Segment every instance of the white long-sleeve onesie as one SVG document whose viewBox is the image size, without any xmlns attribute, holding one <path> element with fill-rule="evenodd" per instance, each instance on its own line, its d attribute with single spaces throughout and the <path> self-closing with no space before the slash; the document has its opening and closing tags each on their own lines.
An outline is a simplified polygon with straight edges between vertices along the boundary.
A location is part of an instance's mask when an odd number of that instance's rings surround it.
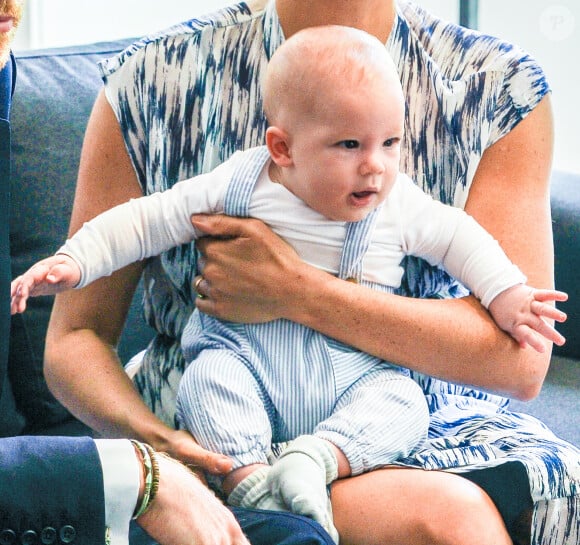
<svg viewBox="0 0 580 545">
<path fill-rule="evenodd" d="M 363 280 L 398 288 L 403 273 L 401 262 L 405 255 L 415 255 L 423 258 L 433 265 L 439 265 L 469 288 L 485 307 L 502 291 L 527 280 L 520 270 L 512 264 L 495 240 L 472 218 L 460 209 L 442 204 L 424 193 L 406 176 L 401 174 L 381 209 L 375 225 L 370 244 L 363 261 Z M 229 160 L 211 172 L 178 183 L 167 191 L 132 200 L 105 212 L 83 226 L 59 251 L 75 259 L 81 269 L 79 288 L 130 263 L 159 254 L 171 248 L 195 240 L 199 235 L 190 222 L 192 214 L 223 214 L 224 197 L 234 168 L 245 152 L 238 152 Z M 270 181 L 266 164 L 256 184 L 249 210 L 251 216 L 262 220 L 295 249 L 303 260 L 332 274 L 337 274 L 347 226 L 345 222 L 331 221 L 309 207 L 280 184 Z"/>
</svg>

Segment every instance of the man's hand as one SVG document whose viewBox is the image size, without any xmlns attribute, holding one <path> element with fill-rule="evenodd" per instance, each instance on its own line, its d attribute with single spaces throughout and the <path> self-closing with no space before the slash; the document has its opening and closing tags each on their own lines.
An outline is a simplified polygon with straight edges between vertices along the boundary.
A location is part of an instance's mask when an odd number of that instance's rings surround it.
<svg viewBox="0 0 580 545">
<path fill-rule="evenodd" d="M 159 466 L 159 487 L 151 507 L 136 520 L 140 526 L 155 540 L 162 545 L 184 545 L 188 544 L 203 545 L 249 545 L 234 516 L 198 478 L 184 466 L 166 455 L 156 454 Z"/>
</svg>

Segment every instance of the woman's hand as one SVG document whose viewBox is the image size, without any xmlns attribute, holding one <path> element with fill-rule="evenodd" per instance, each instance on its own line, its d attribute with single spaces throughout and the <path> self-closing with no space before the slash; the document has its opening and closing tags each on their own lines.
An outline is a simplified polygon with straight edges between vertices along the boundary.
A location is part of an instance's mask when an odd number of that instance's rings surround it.
<svg viewBox="0 0 580 545">
<path fill-rule="evenodd" d="M 232 467 L 232 460 L 224 455 L 209 451 L 201 447 L 187 431 L 183 430 L 173 430 L 163 441 L 152 444 L 158 451 L 164 452 L 186 464 L 189 468 L 199 474 L 205 471 L 212 474 L 218 475 L 222 475 L 229 472 Z"/>
<path fill-rule="evenodd" d="M 208 235 L 197 240 L 197 246 L 203 256 L 200 265 L 203 278 L 197 278 L 194 284 L 199 296 L 195 303 L 202 312 L 227 320 L 248 323 L 259 323 L 285 317 L 301 281 L 301 272 L 305 266 L 293 249 L 261 222 L 253 219 L 240 219 L 221 215 L 217 216 L 195 215 L 192 219 L 193 226 Z"/>
</svg>

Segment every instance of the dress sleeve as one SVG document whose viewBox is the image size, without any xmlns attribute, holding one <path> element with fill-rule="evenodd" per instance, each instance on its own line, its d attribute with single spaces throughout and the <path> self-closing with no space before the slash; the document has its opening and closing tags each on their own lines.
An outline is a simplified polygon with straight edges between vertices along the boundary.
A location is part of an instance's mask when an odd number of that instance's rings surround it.
<svg viewBox="0 0 580 545">
<path fill-rule="evenodd" d="M 150 152 L 159 142 L 150 141 L 159 137 L 158 131 L 161 126 L 173 126 L 181 131 L 179 124 L 184 122 L 184 113 L 181 106 L 184 101 L 184 93 L 197 94 L 197 60 L 193 54 L 186 57 L 187 52 L 180 40 L 186 40 L 190 45 L 199 43 L 201 35 L 198 31 L 207 25 L 208 21 L 202 18 L 176 24 L 167 29 L 141 38 L 116 55 L 100 62 L 99 68 L 105 87 L 105 94 L 119 122 L 128 152 L 142 188 L 146 188 L 147 176 L 151 177 L 152 169 L 164 168 L 160 157 L 150 157 Z M 176 173 L 164 171 L 164 176 L 180 178 Z"/>
<path fill-rule="evenodd" d="M 129 155 L 144 193 L 159 190 L 163 181 L 169 186 L 181 179 L 211 170 L 241 146 L 237 145 L 230 153 L 213 153 L 208 151 L 207 135 L 198 129 L 222 122 L 212 109 L 219 108 L 224 86 L 229 91 L 236 76 L 224 57 L 227 52 L 240 48 L 239 31 L 228 32 L 230 28 L 237 29 L 255 18 L 255 11 L 242 2 L 228 6 L 141 38 L 116 56 L 103 60 L 99 65 L 107 99 L 118 119 Z M 252 101 L 256 98 L 249 96 L 247 100 Z"/>
<path fill-rule="evenodd" d="M 145 193 L 148 166 L 149 134 L 148 125 L 160 114 L 155 112 L 155 108 L 159 103 L 158 93 L 163 93 L 163 88 L 159 89 L 157 83 L 162 76 L 156 57 L 156 52 L 160 48 L 156 42 L 135 44 L 117 56 L 101 63 L 100 67 L 105 85 L 105 95 L 117 118 L 124 137 L 126 148 L 141 186 Z"/>
<path fill-rule="evenodd" d="M 492 123 L 488 143 L 488 147 L 511 131 L 521 120 L 525 118 L 550 91 L 549 85 L 544 72 L 536 60 L 520 48 L 502 42 L 499 48 L 500 53 L 495 60 L 491 68 L 493 69 L 496 63 L 500 65 L 504 75 L 502 89 L 497 95 L 496 109 L 492 117 Z"/>
</svg>

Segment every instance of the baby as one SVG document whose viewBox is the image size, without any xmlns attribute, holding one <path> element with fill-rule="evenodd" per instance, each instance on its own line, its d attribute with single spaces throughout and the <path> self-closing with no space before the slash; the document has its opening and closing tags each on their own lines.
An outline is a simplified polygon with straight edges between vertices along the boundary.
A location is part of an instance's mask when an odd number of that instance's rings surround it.
<svg viewBox="0 0 580 545">
<path fill-rule="evenodd" d="M 176 184 L 171 190 L 130 201 L 102 214 L 84 226 L 54 256 L 39 262 L 12 283 L 12 312 L 24 312 L 28 297 L 79 288 L 128 264 L 195 240 L 199 235 L 189 220 L 194 213 L 218 213 L 259 218 L 268 224 L 306 260 L 329 273 L 377 290 L 391 292 L 401 284 L 403 256 L 416 255 L 444 268 L 473 291 L 500 326 L 521 345 L 543 350 L 542 336 L 560 345 L 565 339 L 543 319 L 564 321 L 567 317 L 551 303 L 568 298 L 563 292 L 528 288 L 524 275 L 509 260 L 496 241 L 462 210 L 436 202 L 398 170 L 405 115 L 404 99 L 395 66 L 381 42 L 356 29 L 331 26 L 306 29 L 289 38 L 273 55 L 264 79 L 264 106 L 269 125 L 264 146 L 237 153 L 213 171 Z M 297 512 L 318 520 L 338 542 L 326 486 L 337 478 L 358 474 L 389 464 L 419 448 L 428 430 L 429 414 L 422 391 L 405 370 L 285 319 L 263 324 L 242 324 L 220 321 L 195 310 L 183 332 L 182 347 L 189 363 L 178 393 L 178 419 L 203 447 L 229 455 L 235 463 L 232 472 L 216 484 L 232 505 Z M 271 444 L 288 442 L 280 456 L 271 463 Z"/>
</svg>

